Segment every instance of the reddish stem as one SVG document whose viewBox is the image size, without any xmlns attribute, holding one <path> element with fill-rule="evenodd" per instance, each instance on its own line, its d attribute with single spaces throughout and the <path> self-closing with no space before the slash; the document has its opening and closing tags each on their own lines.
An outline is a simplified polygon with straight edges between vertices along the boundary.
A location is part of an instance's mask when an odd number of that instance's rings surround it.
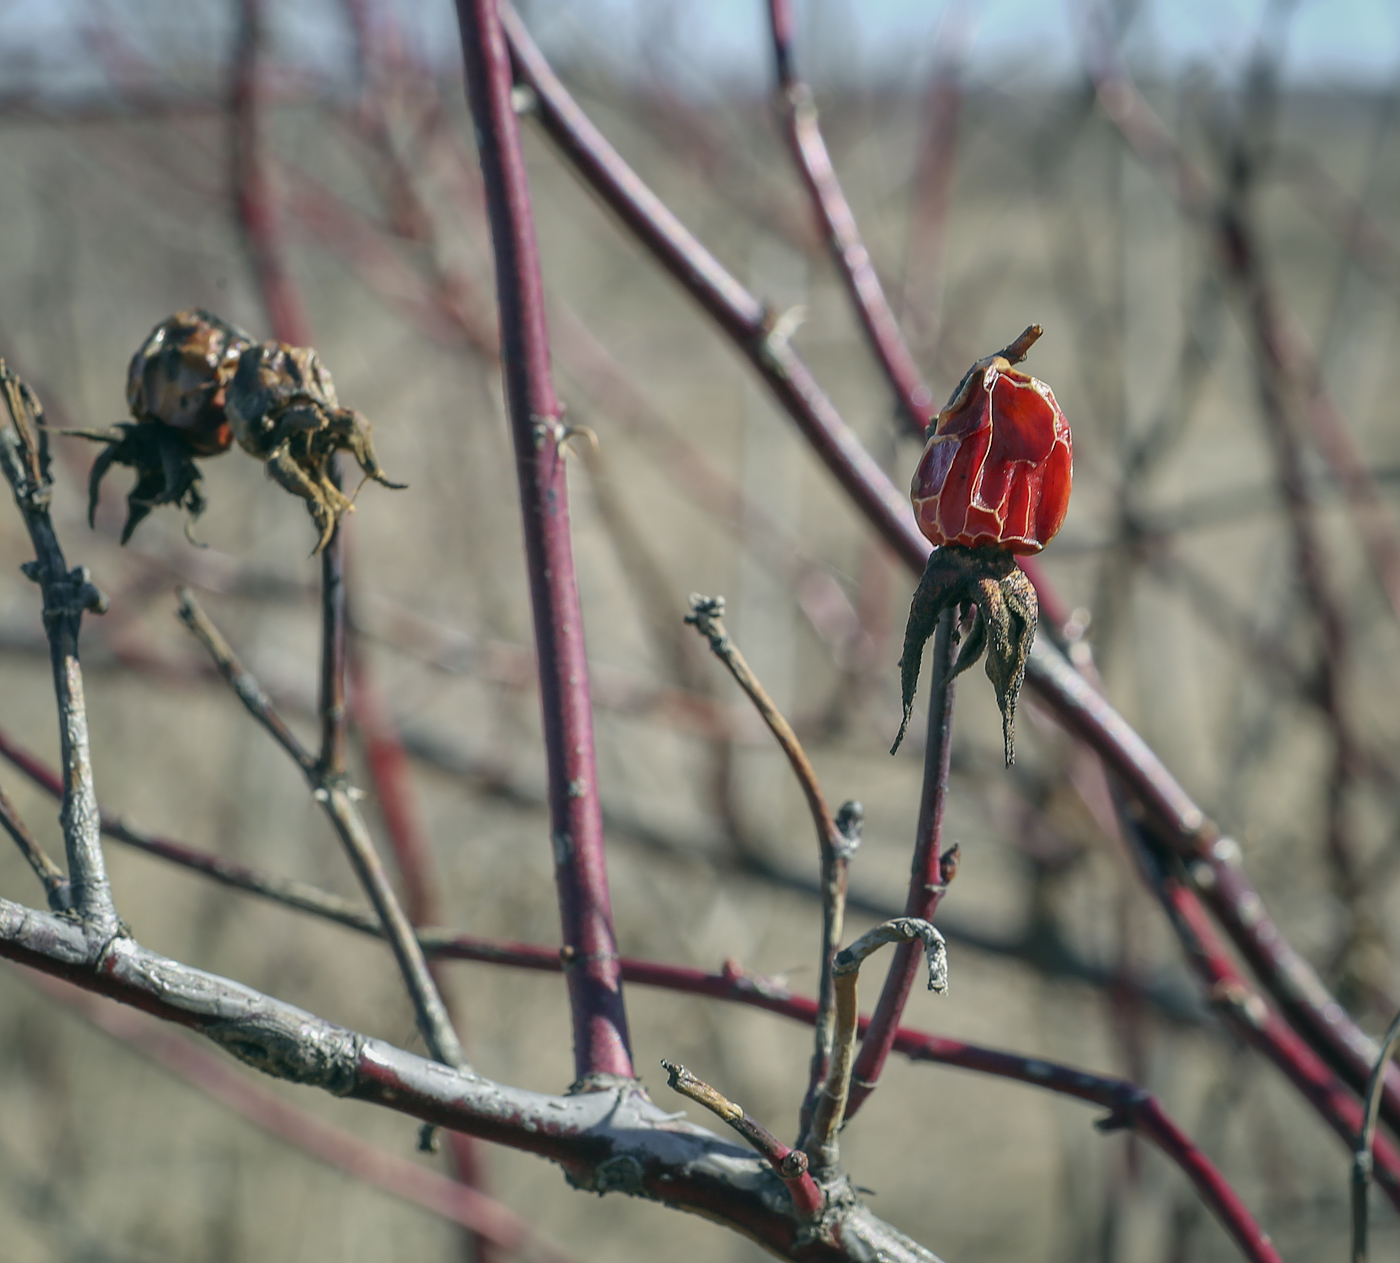
<svg viewBox="0 0 1400 1263">
<path fill-rule="evenodd" d="M 469 99 L 475 123 L 495 254 L 504 382 L 517 461 L 534 619 L 548 772 L 552 838 L 574 1033 L 576 1075 L 581 1082 L 596 1076 L 633 1076 L 605 866 L 604 842 L 596 773 L 585 645 L 572 554 L 559 408 L 551 377 L 543 291 L 528 183 L 513 104 L 511 68 L 495 0 L 457 0 Z"/>
<path fill-rule="evenodd" d="M 922 573 L 930 546 L 916 529 L 908 502 L 859 443 L 791 348 L 766 336 L 762 307 L 717 261 L 641 181 L 581 111 L 530 40 L 518 18 L 507 8 L 501 14 L 519 75 L 535 94 L 539 122 L 568 162 L 632 233 L 745 353 L 811 445 L 876 530 L 915 573 Z M 1026 685 L 1064 726 L 1081 737 L 1112 769 L 1185 863 L 1203 862 L 1214 880 L 1228 864 L 1214 849 L 1216 829 L 1141 739 L 1057 654 L 1035 653 L 1028 664 Z M 1363 1086 L 1374 1048 L 1289 945 L 1242 874 L 1235 873 L 1228 880 L 1239 898 L 1210 905 L 1282 1007 L 1358 1091 Z M 1050 622 L 1063 610 L 1033 566 L 1026 565 Z M 1394 1074 L 1386 1092 L 1385 1118 L 1393 1127 L 1400 1123 L 1400 1099 Z"/>
<path fill-rule="evenodd" d="M 952 663 L 954 610 L 942 613 L 935 636 L 930 682 L 930 704 L 921 805 L 904 915 L 931 922 L 946 888 L 942 872 L 941 834 L 949 783 L 954 684 L 949 675 Z M 922 962 L 922 943 L 915 940 L 897 945 L 879 1000 L 854 1066 L 845 1113 L 846 1119 L 852 1118 L 876 1086 L 895 1037 L 905 1005 Z"/>
<path fill-rule="evenodd" d="M 793 58 L 795 26 L 791 0 L 769 0 L 769 14 L 778 84 L 777 103 L 791 149 L 838 272 L 846 287 L 873 351 L 898 400 L 902 414 L 912 432 L 921 437 L 930 420 L 933 397 L 911 355 L 840 184 L 821 133 L 811 91 L 796 73 Z"/>
</svg>

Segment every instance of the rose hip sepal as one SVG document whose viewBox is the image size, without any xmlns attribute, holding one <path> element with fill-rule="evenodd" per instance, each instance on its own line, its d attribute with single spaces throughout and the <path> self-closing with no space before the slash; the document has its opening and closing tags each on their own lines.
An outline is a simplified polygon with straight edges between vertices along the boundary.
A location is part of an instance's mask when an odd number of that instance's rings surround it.
<svg viewBox="0 0 1400 1263">
<path fill-rule="evenodd" d="M 909 723 L 924 648 L 944 610 L 974 607 L 974 620 L 949 676 L 957 676 L 987 652 L 986 673 L 993 683 L 1002 714 L 1007 765 L 1014 761 L 1014 715 L 1039 612 L 1033 587 L 1016 564 L 1015 555 L 1039 552 L 1058 530 L 1067 511 L 1073 467 L 1069 427 L 1048 386 L 1014 369 L 1043 330 L 1031 325 L 1013 344 L 973 365 L 937 419 L 913 480 L 912 499 L 919 527 L 935 546 L 913 598 L 900 664 L 904 714 L 892 751 L 897 750 Z"/>
</svg>

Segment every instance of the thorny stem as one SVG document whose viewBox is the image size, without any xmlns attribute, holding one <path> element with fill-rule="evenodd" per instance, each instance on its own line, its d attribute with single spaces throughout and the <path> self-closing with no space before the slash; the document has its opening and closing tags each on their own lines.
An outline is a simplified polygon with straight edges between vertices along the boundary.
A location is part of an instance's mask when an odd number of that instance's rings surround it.
<svg viewBox="0 0 1400 1263">
<path fill-rule="evenodd" d="M 1373 1153 L 1382 1091 L 1386 1070 L 1400 1043 L 1400 1014 L 1396 1015 L 1388 1029 L 1363 1097 L 1363 1123 L 1356 1140 L 1351 1171 L 1352 1263 L 1366 1263 L 1368 1252 L 1368 1193 L 1374 1167 Z"/>
<path fill-rule="evenodd" d="M 948 885 L 943 872 L 941 837 L 949 780 L 955 683 L 950 677 L 953 658 L 955 609 L 942 613 L 934 640 L 923 790 L 904 916 L 931 921 Z M 919 965 L 919 943 L 908 939 L 897 948 L 853 1071 L 846 1116 L 852 1118 L 876 1086 L 893 1041 Z"/>
<path fill-rule="evenodd" d="M 947 991 L 946 946 L 941 935 L 925 920 L 906 917 L 893 919 L 871 929 L 836 956 L 834 964 L 836 1007 L 836 1032 L 831 1067 L 816 1104 L 810 1136 L 805 1147 L 819 1173 L 833 1171 L 838 1161 L 837 1135 L 843 1123 L 853 1067 L 859 1020 L 857 982 L 860 966 L 870 954 L 886 943 L 921 943 L 927 959 L 928 989 L 943 995 Z"/>
<path fill-rule="evenodd" d="M 933 399 L 906 344 L 836 174 L 819 127 L 818 114 L 811 91 L 795 70 L 793 50 L 795 27 L 792 0 L 770 0 L 768 5 L 778 88 L 775 99 L 795 161 L 808 192 L 831 255 L 874 352 L 899 402 L 901 413 L 912 432 L 921 438 L 929 422 Z"/>
<path fill-rule="evenodd" d="M 107 598 L 90 582 L 86 566 L 69 570 L 49 515 L 51 485 L 42 407 L 31 389 L 0 360 L 0 384 L 12 425 L 0 432 L 0 462 L 35 549 L 35 560 L 21 567 L 25 575 L 40 586 L 58 710 L 63 788 L 61 813 L 72 905 L 87 931 L 100 940 L 109 940 L 120 931 L 102 851 L 78 644 L 83 612 L 104 613 Z"/>
<path fill-rule="evenodd" d="M 465 1058 L 412 927 L 404 913 L 343 776 L 333 778 L 322 769 L 319 762 L 282 721 L 258 681 L 248 672 L 187 589 L 180 589 L 179 618 L 205 647 L 220 672 L 252 715 L 279 741 L 301 768 L 316 799 L 329 818 L 378 917 L 391 946 L 417 1016 L 420 1031 L 433 1058 L 456 1069 L 466 1069 Z"/>
<path fill-rule="evenodd" d="M 496 0 L 457 0 L 470 107 L 474 119 L 495 257 L 504 383 L 516 456 L 534 620 L 549 787 L 552 843 L 568 973 L 577 1081 L 584 1086 L 611 1076 L 634 1077 L 611 910 L 594 747 L 585 640 L 573 561 L 559 403 L 553 387 L 542 283 L 528 181 L 513 102 L 513 81 Z"/>
<path fill-rule="evenodd" d="M 746 1139 L 770 1164 L 777 1175 L 787 1185 L 798 1212 L 809 1217 L 818 1214 L 823 1204 L 822 1194 L 809 1172 L 806 1153 L 783 1144 L 740 1106 L 694 1075 L 682 1065 L 663 1059 L 660 1064 L 667 1070 L 669 1085 L 676 1091 L 710 1110 Z"/>
<path fill-rule="evenodd" d="M 729 636 L 723 624 L 724 598 L 690 595 L 691 612 L 684 621 L 697 629 L 755 706 L 785 754 L 805 796 L 818 841 L 822 895 L 823 926 L 818 1019 L 816 1025 L 808 1098 L 809 1104 L 819 1084 L 826 1079 L 832 1051 L 835 1016 L 832 965 L 842 933 L 849 859 L 859 842 L 857 804 L 849 804 L 843 810 L 851 833 L 841 830 L 829 810 L 816 773 L 790 724 L 778 709 Z M 804 1104 L 804 1129 L 809 1106 Z"/>
</svg>

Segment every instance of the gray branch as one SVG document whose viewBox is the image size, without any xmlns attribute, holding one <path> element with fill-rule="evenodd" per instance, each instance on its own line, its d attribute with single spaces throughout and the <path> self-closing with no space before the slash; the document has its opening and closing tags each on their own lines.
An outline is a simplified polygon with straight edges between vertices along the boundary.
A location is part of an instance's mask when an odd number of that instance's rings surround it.
<svg viewBox="0 0 1400 1263">
<path fill-rule="evenodd" d="M 571 1185 L 597 1193 L 622 1192 L 708 1215 L 746 1233 L 783 1258 L 829 1262 L 881 1259 L 894 1263 L 938 1263 L 937 1257 L 873 1215 L 842 1176 L 825 1185 L 826 1206 L 815 1222 L 799 1219 L 785 1186 L 759 1156 L 652 1104 L 641 1085 L 622 1082 L 607 1090 L 558 1097 L 516 1088 L 409 1053 L 380 1039 L 346 1029 L 246 986 L 151 952 L 126 935 L 100 943 L 71 919 L 0 899 L 0 955 L 193 1029 L 241 1060 L 270 1075 L 396 1110 L 412 1117 L 538 1154 L 559 1163 Z"/>
</svg>

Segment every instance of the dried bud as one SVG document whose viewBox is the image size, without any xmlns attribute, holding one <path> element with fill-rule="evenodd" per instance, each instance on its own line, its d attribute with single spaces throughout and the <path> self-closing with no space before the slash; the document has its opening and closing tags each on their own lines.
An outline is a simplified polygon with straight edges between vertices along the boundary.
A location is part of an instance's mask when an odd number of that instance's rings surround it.
<svg viewBox="0 0 1400 1263">
<path fill-rule="evenodd" d="M 194 520 L 206 507 L 195 457 L 222 454 L 232 443 L 232 430 L 224 408 L 226 391 L 242 350 L 252 342 L 243 331 L 207 312 L 191 308 L 159 322 L 130 361 L 126 396 L 133 420 L 102 431 L 71 431 L 77 435 L 106 443 L 93 466 L 89 481 L 89 524 L 94 522 L 101 482 L 114 463 L 131 467 L 138 476 L 127 498 L 128 514 L 121 538 L 123 544 L 155 506 L 170 503 L 182 505 Z"/>
<path fill-rule="evenodd" d="M 226 451 L 233 441 L 233 431 L 224 410 L 225 393 L 237 366 L 240 354 L 253 341 L 245 332 L 206 311 L 193 309 L 179 312 L 157 325 L 133 357 L 128 370 L 127 399 L 132 417 L 139 423 L 159 423 L 181 432 L 194 456 L 210 456 Z"/>
<path fill-rule="evenodd" d="M 1013 346 L 974 365 L 937 419 L 912 482 L 912 500 L 920 530 L 936 545 L 995 546 L 1019 555 L 1039 552 L 1059 530 L 1066 515 L 1072 480 L 1072 453 L 1070 428 L 1048 385 L 1012 367 L 1040 333 L 1035 325 Z"/>
<path fill-rule="evenodd" d="M 246 452 L 265 463 L 268 476 L 304 500 L 321 534 L 315 552 L 325 547 L 342 516 L 352 508 L 352 498 L 345 495 L 332 479 L 331 460 L 338 450 L 353 454 L 366 476 L 394 489 L 404 486 L 389 480 L 375 457 L 369 424 L 355 411 L 340 407 L 331 377 L 314 350 L 270 341 L 247 349 L 242 355 L 227 394 L 227 411 L 239 444 Z"/>
</svg>

